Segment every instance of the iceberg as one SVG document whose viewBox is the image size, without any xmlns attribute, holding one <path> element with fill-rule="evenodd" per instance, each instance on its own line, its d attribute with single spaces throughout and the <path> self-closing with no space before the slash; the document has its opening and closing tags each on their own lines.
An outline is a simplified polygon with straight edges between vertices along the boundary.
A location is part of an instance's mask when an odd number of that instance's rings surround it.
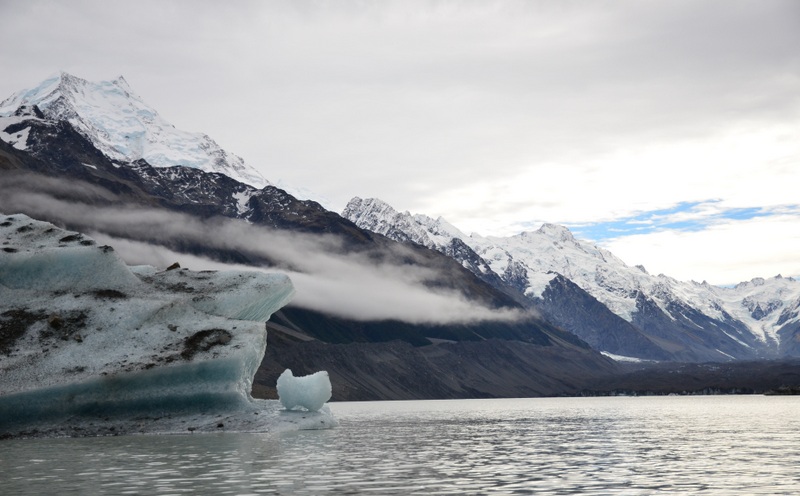
<svg viewBox="0 0 800 496">
<path fill-rule="evenodd" d="M 337 424 L 329 409 L 321 404 L 312 411 L 287 412 L 277 400 L 257 400 L 250 396 L 252 381 L 266 350 L 265 320 L 291 300 L 295 290 L 285 274 L 237 271 L 195 272 L 179 268 L 162 271 L 150 266 L 128 267 L 110 246 L 99 246 L 90 238 L 19 214 L 0 217 L 0 436 L 69 436 L 146 433 L 181 433 L 225 430 L 252 432 L 331 427 Z"/>
<path fill-rule="evenodd" d="M 276 387 L 281 404 L 288 410 L 293 410 L 299 407 L 313 412 L 319 411 L 332 395 L 332 388 L 327 371 L 321 371 L 302 377 L 295 377 L 290 369 L 286 369 L 278 379 Z"/>
</svg>

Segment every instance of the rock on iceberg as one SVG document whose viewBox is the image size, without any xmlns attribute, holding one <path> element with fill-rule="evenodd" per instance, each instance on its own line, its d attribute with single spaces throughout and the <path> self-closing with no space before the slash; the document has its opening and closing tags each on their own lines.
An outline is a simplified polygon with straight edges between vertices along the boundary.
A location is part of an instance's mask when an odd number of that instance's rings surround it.
<svg viewBox="0 0 800 496">
<path fill-rule="evenodd" d="M 97 246 L 93 239 L 20 215 L 0 216 L 0 436 L 87 435 L 225 430 L 271 431 L 289 428 L 325 428 L 337 423 L 326 408 L 313 414 L 285 415 L 278 401 L 256 400 L 250 396 L 252 380 L 266 350 L 265 320 L 290 300 L 295 290 L 286 275 L 255 272 L 193 272 L 183 269 L 160 271 L 150 266 L 128 267 L 109 246 Z"/>
</svg>

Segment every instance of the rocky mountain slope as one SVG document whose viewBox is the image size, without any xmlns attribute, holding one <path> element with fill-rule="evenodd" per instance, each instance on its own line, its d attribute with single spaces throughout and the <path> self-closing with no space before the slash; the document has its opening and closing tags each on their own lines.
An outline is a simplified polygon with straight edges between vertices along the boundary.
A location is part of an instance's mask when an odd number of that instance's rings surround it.
<svg viewBox="0 0 800 496">
<path fill-rule="evenodd" d="M 545 224 L 539 230 L 505 238 L 466 235 L 443 219 L 398 212 L 381 200 L 353 198 L 342 214 L 361 227 L 401 241 L 422 245 L 453 257 L 484 280 L 493 281 L 489 272 L 527 297 L 553 322 L 573 332 L 600 350 L 638 358 L 701 361 L 706 360 L 747 359 L 796 355 L 800 304 L 800 282 L 790 278 L 754 279 L 729 289 L 691 281 L 679 281 L 662 274 L 653 277 L 642 266 L 630 267 L 611 253 L 590 243 L 578 240 L 563 226 Z M 469 249 L 455 252 L 449 248 L 455 243 L 464 243 Z"/>
</svg>

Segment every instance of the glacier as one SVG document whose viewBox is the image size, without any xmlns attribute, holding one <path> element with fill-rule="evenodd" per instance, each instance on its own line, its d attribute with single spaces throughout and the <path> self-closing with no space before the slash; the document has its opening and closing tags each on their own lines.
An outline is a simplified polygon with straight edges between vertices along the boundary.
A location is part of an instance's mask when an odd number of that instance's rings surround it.
<svg viewBox="0 0 800 496">
<path fill-rule="evenodd" d="M 294 289 L 288 277 L 281 273 L 191 271 L 178 267 L 163 271 L 149 266 L 128 267 L 110 246 L 98 246 L 93 238 L 18 214 L 0 216 L 0 402 L 0 437 L 29 436 L 75 436 L 150 433 L 179 433 L 216 431 L 267 432 L 291 429 L 318 429 L 337 425 L 328 407 L 321 404 L 313 411 L 288 411 L 276 400 L 258 400 L 251 397 L 252 380 L 266 351 L 266 320 L 293 297 Z M 314 396 L 299 385 L 288 394 Z"/>
</svg>

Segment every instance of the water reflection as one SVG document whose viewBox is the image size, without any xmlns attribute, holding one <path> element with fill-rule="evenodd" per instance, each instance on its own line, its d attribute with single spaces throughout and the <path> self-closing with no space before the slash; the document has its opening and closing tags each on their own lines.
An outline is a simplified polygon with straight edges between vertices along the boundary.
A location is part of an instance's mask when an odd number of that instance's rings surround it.
<svg viewBox="0 0 800 496">
<path fill-rule="evenodd" d="M 0 443 L 0 477 L 3 494 L 45 494 L 57 489 L 60 494 L 361 494 L 647 494 L 799 494 L 800 428 L 795 420 L 800 398 L 742 396 L 738 397 L 650 398 L 597 398 L 333 404 L 332 409 L 342 423 L 338 429 L 269 435 L 234 434 L 13 441 Z"/>
</svg>

